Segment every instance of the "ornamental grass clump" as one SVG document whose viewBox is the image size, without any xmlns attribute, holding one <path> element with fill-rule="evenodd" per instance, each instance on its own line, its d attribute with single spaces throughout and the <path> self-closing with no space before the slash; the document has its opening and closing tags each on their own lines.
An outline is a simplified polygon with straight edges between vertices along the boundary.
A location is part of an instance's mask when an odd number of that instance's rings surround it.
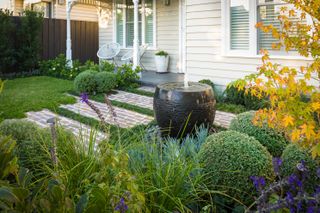
<svg viewBox="0 0 320 213">
<path fill-rule="evenodd" d="M 264 146 L 265 146 L 272 156 L 276 157 L 280 157 L 288 142 L 287 141 L 283 134 L 282 134 L 274 129 L 270 128 L 266 125 L 260 126 L 254 125 L 253 121 L 255 114 L 254 110 L 249 112 L 242 113 L 238 115 L 237 116 L 237 117 L 233 119 L 230 125 L 230 130 L 241 132 L 253 137 L 257 140 Z"/>
<path fill-rule="evenodd" d="M 224 131 L 207 137 L 206 143 L 202 147 L 199 154 L 204 170 L 208 176 L 208 187 L 212 190 L 221 190 L 243 203 L 248 205 L 252 201 L 255 194 L 255 190 L 250 181 L 250 176 L 264 176 L 271 180 L 273 179 L 274 175 L 272 168 L 272 157 L 265 147 L 264 147 L 255 139 L 245 134 L 234 131 Z"/>
</svg>

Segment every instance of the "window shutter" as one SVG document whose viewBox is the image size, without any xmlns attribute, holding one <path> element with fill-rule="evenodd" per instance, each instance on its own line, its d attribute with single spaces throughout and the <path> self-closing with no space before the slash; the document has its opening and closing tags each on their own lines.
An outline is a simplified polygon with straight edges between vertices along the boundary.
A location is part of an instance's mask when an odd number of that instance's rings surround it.
<svg viewBox="0 0 320 213">
<path fill-rule="evenodd" d="M 249 48 L 249 0 L 231 0 L 230 11 L 230 49 L 233 50 L 248 50 Z"/>
<path fill-rule="evenodd" d="M 123 43 L 123 23 L 124 19 L 123 8 L 125 5 L 123 5 L 123 0 L 117 0 L 116 3 L 116 39 L 117 43 L 119 43 L 122 47 Z"/>
<path fill-rule="evenodd" d="M 263 23 L 264 25 L 269 26 L 267 25 L 272 25 L 278 29 L 280 30 L 281 26 L 278 17 L 280 14 L 282 6 L 283 7 L 287 7 L 289 11 L 293 6 L 289 4 L 284 4 L 281 2 L 277 4 L 276 4 L 271 0 L 270 0 L 266 2 L 270 4 L 271 5 L 266 5 L 258 6 L 258 21 Z M 274 43 L 279 43 L 278 39 L 273 38 L 272 33 L 265 33 L 260 30 L 258 30 L 258 50 L 264 49 L 269 50 L 274 50 L 271 45 Z M 300 21 L 299 17 L 292 17 L 290 18 L 293 24 L 293 27 L 296 27 L 296 24 L 299 22 L 303 24 L 307 24 L 307 20 Z M 293 28 L 292 35 L 293 36 L 295 36 L 295 32 Z M 291 50 L 294 51 L 296 50 Z"/>
<path fill-rule="evenodd" d="M 153 12 L 154 14 L 153 7 L 153 0 L 145 0 L 145 43 L 150 45 L 151 47 L 153 44 L 153 28 L 154 30 L 153 21 Z"/>
</svg>

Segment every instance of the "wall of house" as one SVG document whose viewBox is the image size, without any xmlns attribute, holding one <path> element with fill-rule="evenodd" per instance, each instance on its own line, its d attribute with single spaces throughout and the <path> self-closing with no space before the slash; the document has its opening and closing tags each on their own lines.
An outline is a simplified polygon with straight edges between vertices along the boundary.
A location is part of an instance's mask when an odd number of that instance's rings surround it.
<svg viewBox="0 0 320 213">
<path fill-rule="evenodd" d="M 91 21 L 97 22 L 98 20 L 97 8 L 94 6 L 77 4 L 75 5 L 74 5 L 71 11 L 71 20 Z M 53 18 L 62 19 L 66 19 L 66 8 L 65 4 L 59 4 L 55 3 L 53 7 Z"/>
<path fill-rule="evenodd" d="M 169 69 L 170 72 L 179 72 L 179 0 L 171 0 L 170 6 L 165 6 L 162 1 L 157 0 L 156 3 L 156 41 L 157 45 L 156 50 L 148 50 L 145 54 L 142 60 L 143 65 L 145 66 L 147 70 L 156 70 L 154 60 L 154 55 L 157 50 L 164 50 L 168 52 L 170 56 L 170 60 Z M 105 29 L 101 27 L 99 32 L 100 38 L 99 40 L 100 46 L 109 42 L 113 41 L 114 34 L 113 29 L 113 21 L 111 21 Z M 120 53 L 118 58 L 117 63 L 121 64 L 120 57 L 128 51 L 127 49 L 122 49 Z M 110 10 L 113 5 L 112 0 L 108 0 L 110 1 Z"/>
<path fill-rule="evenodd" d="M 14 2 L 14 14 L 15 16 L 19 16 L 23 11 L 23 0 L 13 0 Z"/>
<path fill-rule="evenodd" d="M 186 42 L 187 62 L 186 60 L 187 71 L 191 81 L 197 81 L 203 79 L 210 79 L 216 84 L 225 87 L 229 82 L 245 76 L 256 71 L 258 66 L 261 64 L 261 57 L 226 57 L 221 54 L 223 46 L 222 41 L 223 33 L 221 21 L 221 0 L 186 0 L 186 20 Z M 293 67 L 299 67 L 308 62 L 304 60 L 292 59 L 275 59 L 274 61 L 280 64 L 289 65 Z"/>
</svg>

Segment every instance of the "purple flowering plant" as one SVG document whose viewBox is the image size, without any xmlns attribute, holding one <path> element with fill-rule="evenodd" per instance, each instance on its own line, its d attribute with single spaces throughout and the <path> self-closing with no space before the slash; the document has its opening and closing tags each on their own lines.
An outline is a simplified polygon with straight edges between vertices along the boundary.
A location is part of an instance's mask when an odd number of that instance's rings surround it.
<svg viewBox="0 0 320 213">
<path fill-rule="evenodd" d="M 312 213 L 320 213 L 320 168 L 317 169 L 317 177 L 319 181 L 312 193 L 306 191 L 304 184 L 308 181 L 309 175 L 309 170 L 306 165 L 304 161 L 302 161 L 297 165 L 296 169 L 296 173 L 290 175 L 290 176 L 283 178 L 280 175 L 280 168 L 282 164 L 282 159 L 278 158 L 274 158 L 273 163 L 274 171 L 277 176 L 277 180 L 267 186 L 264 177 L 254 176 L 250 177 L 259 195 L 256 199 L 255 203 L 248 209 L 249 212 L 254 212 L 265 213 L 274 212 L 280 210 L 285 210 L 291 213 L 303 212 Z M 252 211 L 251 208 L 256 205 L 256 210 Z"/>
<path fill-rule="evenodd" d="M 117 211 L 121 213 L 123 213 L 127 212 L 128 208 L 128 207 L 125 202 L 124 198 L 122 197 L 116 206 L 114 210 Z"/>
</svg>

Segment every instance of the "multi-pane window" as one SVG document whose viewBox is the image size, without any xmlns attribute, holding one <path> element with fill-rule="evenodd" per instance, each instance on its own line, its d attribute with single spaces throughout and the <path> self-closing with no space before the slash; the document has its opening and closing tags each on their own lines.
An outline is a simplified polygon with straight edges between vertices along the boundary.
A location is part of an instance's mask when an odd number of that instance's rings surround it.
<svg viewBox="0 0 320 213">
<path fill-rule="evenodd" d="M 35 3 L 31 5 L 33 11 L 42 12 L 45 18 L 51 18 L 52 16 L 52 7 L 50 2 L 38 2 L 40 3 Z"/>
<path fill-rule="evenodd" d="M 228 51 L 238 54 L 258 54 L 261 49 L 266 49 L 270 51 L 274 54 L 286 54 L 283 48 L 275 51 L 272 47 L 272 44 L 280 42 L 274 38 L 271 33 L 265 33 L 260 30 L 255 28 L 255 23 L 261 22 L 265 25 L 272 25 L 280 30 L 281 26 L 278 16 L 282 13 L 282 7 L 287 7 L 288 11 L 294 8 L 293 5 L 284 2 L 280 0 L 225 0 L 226 3 L 225 8 L 225 14 L 227 22 L 226 24 L 227 28 L 226 32 L 227 34 L 227 42 Z M 300 22 L 307 23 L 307 19 L 302 21 L 298 13 L 298 17 L 290 17 L 292 22 Z M 295 34 L 295 28 L 296 24 L 293 24 L 293 28 L 291 32 L 294 37 Z"/>
<path fill-rule="evenodd" d="M 134 31 L 134 6 L 132 0 L 116 0 L 115 4 L 116 14 L 116 41 L 124 47 L 133 47 Z M 140 0 L 139 5 L 139 44 L 149 44 L 150 47 L 154 45 L 154 5 L 154 0 Z"/>
</svg>

